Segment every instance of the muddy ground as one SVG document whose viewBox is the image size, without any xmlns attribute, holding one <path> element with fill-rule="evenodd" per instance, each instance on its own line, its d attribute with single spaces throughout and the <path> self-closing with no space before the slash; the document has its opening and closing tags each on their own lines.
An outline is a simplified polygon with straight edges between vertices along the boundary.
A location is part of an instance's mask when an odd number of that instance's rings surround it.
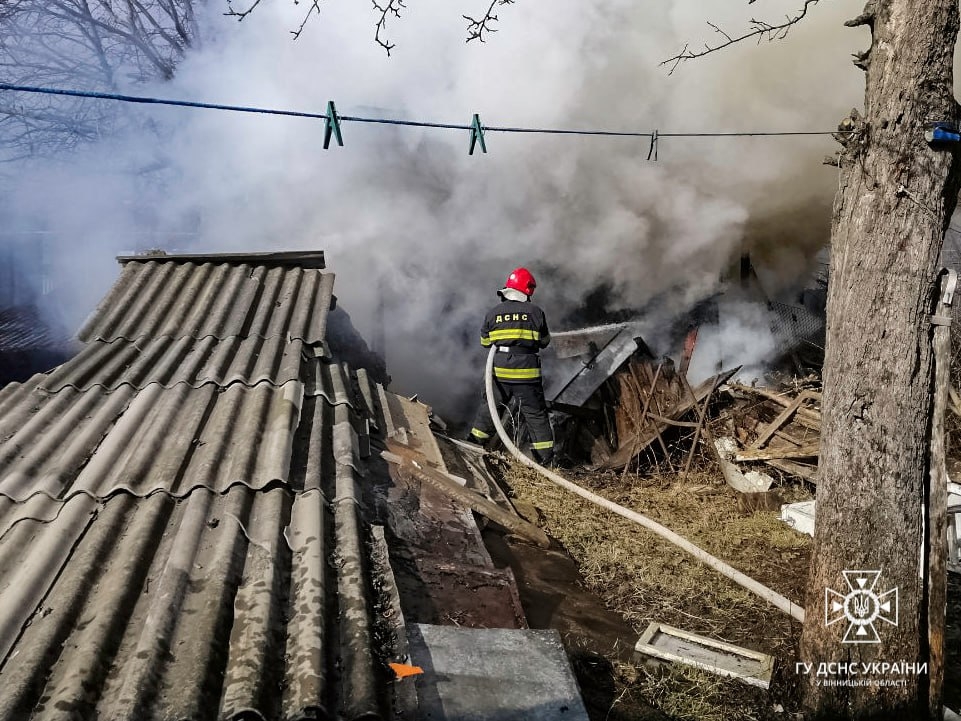
<svg viewBox="0 0 961 721">
<path fill-rule="evenodd" d="M 557 628 L 567 645 L 592 720 L 665 719 L 712 721 L 735 719 L 788 719 L 797 708 L 796 677 L 793 673 L 801 627 L 795 621 L 640 527 L 587 504 L 525 468 L 504 462 L 498 469 L 499 479 L 525 513 L 538 522 L 556 541 L 548 554 L 492 532 L 484 535 L 496 563 L 511 566 L 518 580 L 523 607 L 532 628 Z M 812 539 L 785 526 L 773 511 L 740 511 L 735 493 L 708 467 L 682 481 L 675 477 L 608 474 L 567 474 L 572 480 L 612 500 L 650 516 L 792 600 L 803 601 Z M 644 662 L 631 652 L 640 633 L 654 620 L 773 655 L 778 660 L 770 692 L 682 667 Z M 953 709 L 961 705 L 961 579 L 952 575 L 949 591 L 947 702 Z M 784 502 L 811 499 L 812 489 L 786 482 L 778 490 Z"/>
</svg>

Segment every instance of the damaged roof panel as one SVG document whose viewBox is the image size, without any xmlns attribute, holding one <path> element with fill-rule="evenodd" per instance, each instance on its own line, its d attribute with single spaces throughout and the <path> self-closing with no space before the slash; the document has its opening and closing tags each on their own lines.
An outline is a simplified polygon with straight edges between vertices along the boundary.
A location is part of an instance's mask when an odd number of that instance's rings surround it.
<svg viewBox="0 0 961 721">
<path fill-rule="evenodd" d="M 552 335 L 552 343 L 558 343 L 558 350 L 555 356 L 545 355 L 546 374 L 549 384 L 545 391 L 546 398 L 551 402 L 573 406 L 582 406 L 594 393 L 639 347 L 636 338 L 639 334 L 636 324 L 624 323 L 593 328 Z"/>
</svg>

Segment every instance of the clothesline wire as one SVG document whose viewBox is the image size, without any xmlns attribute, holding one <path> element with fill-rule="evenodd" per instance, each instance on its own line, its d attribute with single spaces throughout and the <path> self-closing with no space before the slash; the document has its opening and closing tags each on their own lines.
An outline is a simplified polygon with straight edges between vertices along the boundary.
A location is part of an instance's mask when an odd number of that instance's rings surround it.
<svg viewBox="0 0 961 721">
<path fill-rule="evenodd" d="M 42 87 L 4 83 L 0 83 L 0 90 L 16 92 L 107 100 L 139 104 L 147 104 L 259 114 L 328 120 L 328 114 L 290 110 L 151 97 L 71 89 Z M 480 125 L 485 132 L 621 137 L 662 138 L 777 137 L 833 135 L 853 131 L 762 131 L 728 132 L 643 132 L 579 129 L 538 128 Z M 350 115 L 342 115 L 338 113 L 336 118 L 341 122 L 352 122 L 401 126 L 461 130 L 472 130 L 472 124 L 447 123 Z"/>
</svg>

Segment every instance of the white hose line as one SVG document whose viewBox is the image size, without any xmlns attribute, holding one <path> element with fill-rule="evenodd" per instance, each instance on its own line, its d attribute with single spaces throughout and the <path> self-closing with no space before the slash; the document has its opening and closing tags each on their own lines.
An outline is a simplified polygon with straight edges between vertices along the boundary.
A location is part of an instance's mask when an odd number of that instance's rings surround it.
<svg viewBox="0 0 961 721">
<path fill-rule="evenodd" d="M 485 374 L 485 386 L 488 408 L 498 435 L 510 453 L 520 462 L 536 471 L 557 485 L 595 504 L 644 527 L 679 547 L 718 572 L 803 623 L 806 611 L 802 607 L 720 560 L 664 526 L 636 512 L 614 503 L 571 482 L 541 466 L 526 456 L 512 443 L 502 424 L 494 401 L 492 376 L 494 355 L 497 347 L 492 346 L 488 355 Z"/>
</svg>

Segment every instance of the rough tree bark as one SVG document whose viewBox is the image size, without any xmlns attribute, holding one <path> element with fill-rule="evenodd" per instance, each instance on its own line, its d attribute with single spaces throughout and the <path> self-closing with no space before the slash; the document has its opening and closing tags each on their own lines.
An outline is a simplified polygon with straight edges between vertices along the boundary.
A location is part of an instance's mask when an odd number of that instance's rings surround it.
<svg viewBox="0 0 961 721">
<path fill-rule="evenodd" d="M 939 255 L 946 227 L 956 205 L 961 178 L 956 150 L 931 148 L 924 139 L 925 121 L 959 119 L 953 92 L 953 54 L 958 31 L 958 0 L 873 0 L 849 26 L 867 26 L 873 32 L 870 49 L 855 60 L 867 72 L 864 117 L 854 113 L 843 127 L 856 131 L 842 137 L 840 180 L 833 217 L 821 452 L 813 559 L 800 658 L 812 666 L 801 691 L 812 719 L 926 719 L 936 714 L 927 676 L 877 671 L 872 662 L 924 664 L 930 657 L 925 581 L 918 576 L 923 540 L 922 520 L 928 465 L 933 370 L 931 314 L 935 306 Z M 898 625 L 876 622 L 880 643 L 843 643 L 848 620 L 826 625 L 826 588 L 849 593 L 843 570 L 880 570 L 876 593 L 899 588 Z M 816 675 L 820 664 L 853 664 L 856 669 L 824 666 L 829 675 Z M 904 685 L 871 685 L 873 681 L 894 680 Z M 838 681 L 869 685 L 832 685 Z"/>
</svg>

